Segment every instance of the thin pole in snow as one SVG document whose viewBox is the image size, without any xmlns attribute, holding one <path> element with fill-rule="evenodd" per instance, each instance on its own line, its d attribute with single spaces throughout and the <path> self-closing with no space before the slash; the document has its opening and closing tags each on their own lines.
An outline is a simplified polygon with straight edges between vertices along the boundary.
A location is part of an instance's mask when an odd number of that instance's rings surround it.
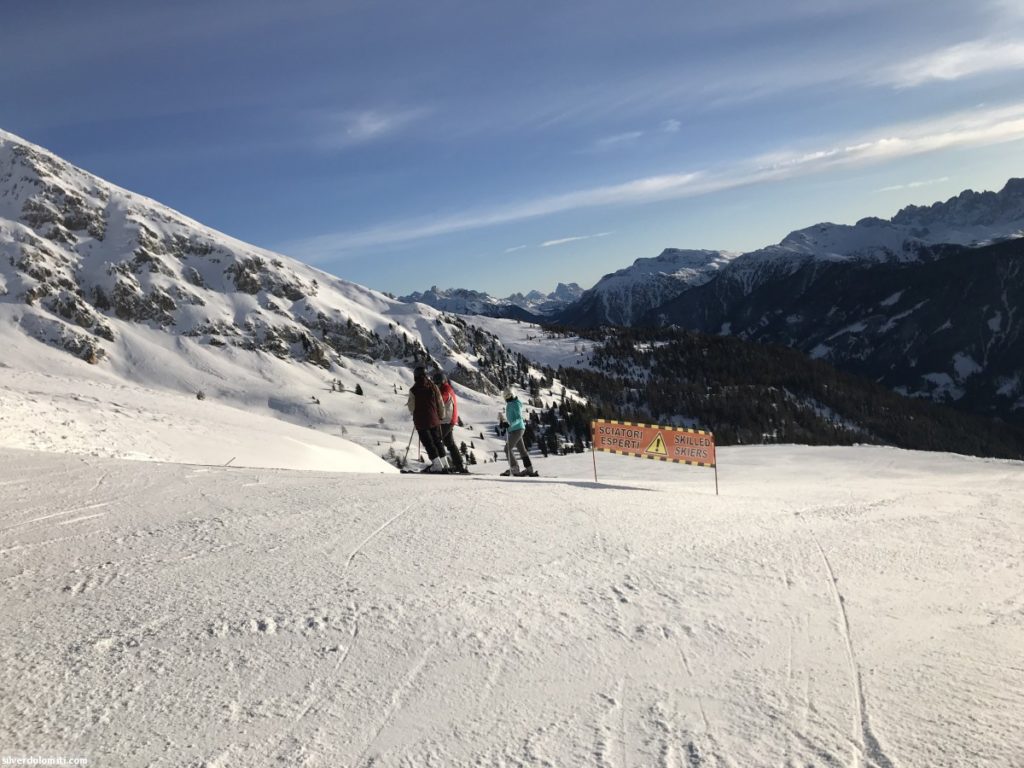
<svg viewBox="0 0 1024 768">
<path fill-rule="evenodd" d="M 416 428 L 414 426 L 410 435 L 402 466 L 404 467 L 407 465 L 408 455 L 411 448 L 411 444 L 413 436 L 416 432 Z"/>
<path fill-rule="evenodd" d="M 714 466 L 715 476 L 716 492 L 716 496 L 720 495 L 719 494 L 718 474 L 717 471 L 717 456 L 716 458 L 716 462 Z"/>
<path fill-rule="evenodd" d="M 598 481 L 597 475 L 596 460 L 596 451 L 594 445 L 593 437 L 592 435 L 591 444 L 592 454 L 594 473 L 594 480 L 596 484 Z"/>
</svg>

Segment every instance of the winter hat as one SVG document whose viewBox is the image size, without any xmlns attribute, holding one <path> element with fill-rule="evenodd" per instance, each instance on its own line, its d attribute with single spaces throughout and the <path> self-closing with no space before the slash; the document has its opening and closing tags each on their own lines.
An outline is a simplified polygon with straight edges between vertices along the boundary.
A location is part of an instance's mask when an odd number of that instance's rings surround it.
<svg viewBox="0 0 1024 768">
<path fill-rule="evenodd" d="M 414 379 L 421 380 L 426 378 L 426 370 L 424 366 L 419 366 L 414 369 Z"/>
<path fill-rule="evenodd" d="M 505 400 L 510 400 L 515 398 L 516 396 L 512 388 L 508 386 L 503 392 L 503 396 Z"/>
<path fill-rule="evenodd" d="M 444 373 L 439 371 L 434 374 L 432 378 L 434 383 L 438 385 L 445 383 L 447 379 Z"/>
</svg>

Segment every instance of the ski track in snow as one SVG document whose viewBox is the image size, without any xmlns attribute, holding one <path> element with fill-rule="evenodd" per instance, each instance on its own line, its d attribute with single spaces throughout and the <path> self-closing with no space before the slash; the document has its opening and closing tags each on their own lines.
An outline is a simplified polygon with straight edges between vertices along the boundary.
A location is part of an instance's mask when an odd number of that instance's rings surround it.
<svg viewBox="0 0 1024 768">
<path fill-rule="evenodd" d="M 849 619 L 844 603 L 844 599 L 838 587 L 838 581 L 829 559 L 820 544 L 815 540 L 815 545 L 820 555 L 827 573 L 839 618 L 838 624 L 841 630 L 849 664 L 851 684 L 854 690 L 854 708 L 856 715 L 854 726 L 854 740 L 857 745 L 859 754 L 854 755 L 853 766 L 861 764 L 859 758 L 862 754 L 869 764 L 881 768 L 893 768 L 893 764 L 882 749 L 870 727 L 862 680 L 862 673 L 858 664 L 852 641 Z"/>
<path fill-rule="evenodd" d="M 0 478 L 11 502 L 0 511 L 0 596 L 9 608 L 0 620 L 0 751 L 89 755 L 98 765 L 416 765 L 736 767 L 763 765 L 898 768 L 904 766 L 1011 765 L 1024 746 L 1017 723 L 1024 718 L 1024 595 L 1021 590 L 1023 484 L 1017 465 L 871 449 L 772 449 L 723 450 L 722 497 L 710 495 L 702 473 L 660 472 L 630 458 L 604 464 L 607 485 L 585 484 L 591 458 L 548 460 L 539 481 L 363 475 L 138 463 L 0 449 Z M 19 484 L 28 475 L 49 481 Z"/>
<path fill-rule="evenodd" d="M 415 501 L 404 508 L 381 525 L 372 532 L 352 550 L 345 562 L 341 577 L 343 578 L 348 572 L 356 555 L 361 553 L 366 545 L 384 531 L 388 527 L 397 520 L 403 516 L 414 506 Z"/>
</svg>

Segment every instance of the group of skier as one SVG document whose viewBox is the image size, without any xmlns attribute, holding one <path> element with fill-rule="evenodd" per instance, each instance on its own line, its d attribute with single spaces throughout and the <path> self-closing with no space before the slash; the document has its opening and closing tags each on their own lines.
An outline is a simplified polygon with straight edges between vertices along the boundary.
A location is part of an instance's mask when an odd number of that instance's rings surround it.
<svg viewBox="0 0 1024 768">
<path fill-rule="evenodd" d="M 469 474 L 455 443 L 452 432 L 458 418 L 456 394 L 442 371 L 435 374 L 432 381 L 424 367 L 417 367 L 414 371 L 414 383 L 409 392 L 407 405 L 412 416 L 415 429 L 431 463 L 422 471 L 427 472 Z"/>
<path fill-rule="evenodd" d="M 454 390 L 443 372 L 437 372 L 430 378 L 425 367 L 420 366 L 414 369 L 414 383 L 409 392 L 407 406 L 413 418 L 414 427 L 431 463 L 421 472 L 430 473 L 450 473 L 469 474 L 468 470 L 454 440 L 453 429 L 458 422 L 457 399 Z M 503 476 L 537 476 L 523 440 L 525 429 L 521 403 L 510 386 L 503 394 L 506 403 L 505 412 L 498 417 L 507 421 L 506 451 L 510 467 Z M 516 449 L 522 458 L 523 469 L 519 469 L 515 454 Z"/>
</svg>

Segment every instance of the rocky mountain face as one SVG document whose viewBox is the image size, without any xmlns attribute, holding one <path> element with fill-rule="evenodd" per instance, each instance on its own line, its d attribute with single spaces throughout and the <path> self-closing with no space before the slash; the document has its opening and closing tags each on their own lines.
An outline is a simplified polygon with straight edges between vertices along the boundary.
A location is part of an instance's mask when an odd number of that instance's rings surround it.
<svg viewBox="0 0 1024 768">
<path fill-rule="evenodd" d="M 452 313 L 514 319 L 532 322 L 539 322 L 561 311 L 580 298 L 584 290 L 575 283 L 559 283 L 553 292 L 545 294 L 535 290 L 525 294 L 515 293 L 505 298 L 496 298 L 486 293 L 462 288 L 440 289 L 435 285 L 425 292 L 417 292 L 401 297 L 401 301 L 422 303 L 440 310 Z"/>
<path fill-rule="evenodd" d="M 509 296 L 507 300 L 535 314 L 544 317 L 552 315 L 564 309 L 571 304 L 579 300 L 584 291 L 577 283 L 558 283 L 554 291 L 547 294 L 534 290 L 526 294 L 516 293 Z"/>
<path fill-rule="evenodd" d="M 556 315 L 557 321 L 570 325 L 589 327 L 604 324 L 631 325 L 651 309 L 671 300 L 690 287 L 704 284 L 719 270 L 729 263 L 735 255 L 720 251 L 666 249 L 658 257 L 637 259 L 631 266 L 606 275 L 592 288 L 583 293 L 579 300 Z"/>
<path fill-rule="evenodd" d="M 496 392 L 518 363 L 496 338 L 429 308 L 411 306 L 364 287 L 334 277 L 292 259 L 232 239 L 151 200 L 116 187 L 15 136 L 0 132 L 0 308 L 7 304 L 11 325 L 3 332 L 20 332 L 95 364 L 103 364 L 113 349 L 122 350 L 137 333 L 159 331 L 174 337 L 182 344 L 212 349 L 258 352 L 331 370 L 350 359 L 432 361 L 457 369 L 469 383 Z"/>
<path fill-rule="evenodd" d="M 780 243 L 739 255 L 715 251 L 683 251 L 668 249 L 654 259 L 638 259 L 631 266 L 606 276 L 555 319 L 569 325 L 594 327 L 601 324 L 632 325 L 650 321 L 657 308 L 713 280 L 728 281 L 751 293 L 763 282 L 771 282 L 806 267 L 809 263 L 852 261 L 875 263 L 914 262 L 935 256 L 930 247 L 942 244 L 980 245 L 1024 236 L 1024 179 L 1011 179 L 1000 192 L 964 192 L 949 200 L 926 207 L 908 206 L 888 220 L 870 217 L 849 225 L 822 223 L 790 233 Z"/>
<path fill-rule="evenodd" d="M 1000 192 L 967 190 L 945 202 L 937 202 L 930 206 L 909 206 L 903 209 L 892 218 L 892 225 L 910 228 L 915 235 L 933 241 L 967 243 L 982 243 L 989 240 L 1024 236 L 1024 179 L 1017 178 L 1009 180 Z"/>
<path fill-rule="evenodd" d="M 672 259 L 638 260 L 633 266 L 606 277 L 557 319 L 581 327 L 609 324 L 655 327 L 667 325 L 793 347 L 845 370 L 865 375 L 907 394 L 953 403 L 959 407 L 1016 420 L 1024 419 L 1024 348 L 1020 339 L 1024 253 L 1024 179 L 1011 179 L 1000 192 L 965 192 L 945 202 L 926 207 L 908 206 L 891 219 L 866 218 L 853 225 L 819 224 L 790 234 L 778 244 L 726 259 L 705 251 L 703 270 L 698 259 L 694 271 L 674 271 Z M 652 270 L 652 263 L 666 260 L 669 268 Z"/>
<path fill-rule="evenodd" d="M 754 286 L 738 280 L 719 279 L 693 289 L 648 314 L 641 322 L 648 325 L 670 325 L 794 348 L 845 370 L 866 376 L 903 393 L 955 404 L 969 410 L 1024 422 L 1024 238 L 973 248 L 951 245 L 923 248 L 915 261 L 806 261 L 789 271 L 764 274 Z"/>
</svg>

